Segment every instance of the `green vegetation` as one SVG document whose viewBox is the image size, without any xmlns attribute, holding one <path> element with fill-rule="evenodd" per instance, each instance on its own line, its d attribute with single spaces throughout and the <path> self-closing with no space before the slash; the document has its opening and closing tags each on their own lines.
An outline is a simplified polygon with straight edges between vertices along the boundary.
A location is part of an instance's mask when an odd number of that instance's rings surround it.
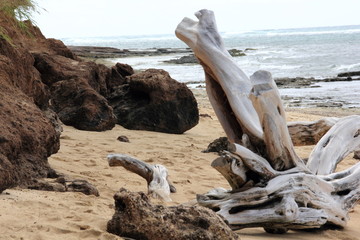
<svg viewBox="0 0 360 240">
<path fill-rule="evenodd" d="M 26 20 L 28 20 L 32 21 L 32 14 L 33 12 L 37 12 L 37 7 L 38 9 L 36 2 L 33 0 L 0 0 L 0 12 L 1 12 L 9 16 L 14 18 L 19 22 Z"/>
<path fill-rule="evenodd" d="M 4 28 L 0 26 L 0 39 L 3 39 L 8 42 L 11 43 L 11 38 L 6 34 L 4 29 L 2 29 Z"/>
<path fill-rule="evenodd" d="M 0 0 L 0 14 L 1 14 L 8 17 L 13 19 L 16 24 L 17 25 L 13 27 L 18 27 L 22 30 L 28 33 L 27 25 L 24 21 L 28 20 L 32 23 L 34 23 L 33 18 L 32 20 L 32 15 L 34 12 L 38 12 L 38 7 L 35 1 L 33 0 Z M 5 29 L 0 26 L 0 38 L 4 39 L 9 42 L 11 43 L 11 39 L 6 33 Z"/>
</svg>

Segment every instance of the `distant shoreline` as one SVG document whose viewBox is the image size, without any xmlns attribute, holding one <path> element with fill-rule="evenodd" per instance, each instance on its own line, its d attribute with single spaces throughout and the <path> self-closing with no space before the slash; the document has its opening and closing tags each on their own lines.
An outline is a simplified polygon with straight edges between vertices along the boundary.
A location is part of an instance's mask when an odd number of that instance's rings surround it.
<svg viewBox="0 0 360 240">
<path fill-rule="evenodd" d="M 189 48 L 161 48 L 139 49 L 138 50 L 132 49 L 121 49 L 110 47 L 86 46 L 67 46 L 70 50 L 78 56 L 86 60 L 93 61 L 99 63 L 98 59 L 103 59 L 99 62 L 104 64 L 105 59 L 120 58 L 135 57 L 156 56 L 160 56 L 172 54 L 191 54 L 192 50 Z M 307 78 L 299 76 L 298 77 L 294 77 L 274 78 L 279 88 L 293 88 L 314 87 L 314 83 L 315 84 L 319 82 L 356 81 L 360 81 L 360 71 L 356 71 L 352 72 L 340 72 L 335 76 L 328 78 Z M 190 82 L 187 84 L 196 84 L 202 82 Z M 111 62 L 105 63 L 105 65 L 109 66 L 113 63 Z M 256 50 L 255 48 L 250 50 Z"/>
</svg>

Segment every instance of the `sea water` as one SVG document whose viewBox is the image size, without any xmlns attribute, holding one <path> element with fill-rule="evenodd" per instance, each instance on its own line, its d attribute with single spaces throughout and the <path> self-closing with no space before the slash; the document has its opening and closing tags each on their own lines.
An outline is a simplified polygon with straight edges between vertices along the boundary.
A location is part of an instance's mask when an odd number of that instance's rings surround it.
<svg viewBox="0 0 360 240">
<path fill-rule="evenodd" d="M 333 77 L 342 72 L 360 71 L 360 25 L 348 26 L 287 29 L 262 30 L 234 33 L 221 33 L 225 46 L 229 49 L 235 48 L 240 50 L 251 49 L 245 52 L 246 56 L 234 58 L 242 70 L 249 75 L 258 70 L 266 70 L 272 73 L 274 78 L 285 77 L 311 77 L 320 78 Z M 185 44 L 176 38 L 174 34 L 165 35 L 123 36 L 83 38 L 68 38 L 62 39 L 66 45 L 81 45 L 111 47 L 134 50 L 161 48 L 187 48 Z M 181 82 L 204 82 L 204 74 L 200 65 L 194 64 L 170 64 L 163 61 L 181 57 L 187 54 L 172 54 L 173 55 L 136 57 L 113 59 L 114 63 L 119 62 L 130 64 L 134 69 L 160 68 L 168 71 L 173 78 Z M 289 97 L 304 96 L 308 99 L 321 96 L 325 99 L 333 99 L 340 102 L 339 106 L 348 107 L 360 107 L 360 80 L 351 82 L 319 83 L 317 89 L 281 89 L 280 93 Z"/>
</svg>

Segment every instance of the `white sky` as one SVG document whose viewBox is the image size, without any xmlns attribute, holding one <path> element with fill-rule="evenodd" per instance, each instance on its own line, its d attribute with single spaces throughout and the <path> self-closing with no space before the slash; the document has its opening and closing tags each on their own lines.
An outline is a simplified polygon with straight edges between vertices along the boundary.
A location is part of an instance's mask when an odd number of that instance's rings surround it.
<svg viewBox="0 0 360 240">
<path fill-rule="evenodd" d="M 360 0 L 178 0 L 56 0 L 36 0 L 39 6 L 45 9 L 40 15 L 35 15 L 34 19 L 46 37 L 60 38 L 69 37 L 111 36 L 132 35 L 165 34 L 173 33 L 178 23 L 185 17 L 189 17 L 195 19 L 194 12 L 206 8 L 214 11 L 219 31 L 224 32 L 238 32 L 251 30 L 308 27 L 325 26 L 360 25 Z"/>
</svg>

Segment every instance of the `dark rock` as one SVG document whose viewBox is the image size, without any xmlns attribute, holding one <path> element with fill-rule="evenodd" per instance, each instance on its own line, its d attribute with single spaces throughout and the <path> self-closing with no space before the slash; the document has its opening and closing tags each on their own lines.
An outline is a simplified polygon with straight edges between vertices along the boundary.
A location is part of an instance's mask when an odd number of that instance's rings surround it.
<svg viewBox="0 0 360 240">
<path fill-rule="evenodd" d="M 66 184 L 67 191 L 72 192 L 80 192 L 86 194 L 84 195 L 89 195 L 100 196 L 98 190 L 92 185 L 85 180 L 81 180 L 77 179 L 78 180 L 67 181 Z"/>
<path fill-rule="evenodd" d="M 77 78 L 81 78 L 85 80 L 91 87 L 101 95 L 106 96 L 107 92 L 107 88 L 106 81 L 108 77 L 109 79 L 111 73 L 110 69 L 103 65 L 90 62 L 79 61 L 68 58 L 58 55 L 53 55 L 46 53 L 32 53 L 35 59 L 35 63 L 34 65 L 41 74 L 41 79 L 47 86 L 52 87 L 52 85 L 59 81 L 68 80 Z"/>
<path fill-rule="evenodd" d="M 145 70 L 147 71 L 132 75 L 127 78 L 128 83 L 116 88 L 118 89 L 108 96 L 108 100 L 113 108 L 119 124 L 129 129 L 154 131 L 180 134 L 194 127 L 199 122 L 199 114 L 196 100 L 191 92 L 186 85 L 171 78 L 167 72 L 163 70 L 151 69 Z"/>
<path fill-rule="evenodd" d="M 199 62 L 197 58 L 196 58 L 194 54 L 190 54 L 192 55 L 183 56 L 179 58 L 175 59 L 171 59 L 163 62 L 169 63 L 178 64 L 198 64 Z"/>
<path fill-rule="evenodd" d="M 46 41 L 50 49 L 54 50 L 56 55 L 64 56 L 64 57 L 76 60 L 76 58 L 72 51 L 66 47 L 62 41 L 56 39 L 50 38 L 48 38 L 47 41 Z"/>
<path fill-rule="evenodd" d="M 166 63 L 179 64 L 199 64 L 199 61 L 194 54 L 190 54 L 190 55 L 183 56 L 179 58 L 173 59 L 168 60 L 164 61 Z M 246 56 L 246 55 L 242 50 L 234 49 L 233 49 L 228 50 L 228 51 L 232 57 Z"/>
<path fill-rule="evenodd" d="M 125 77 L 129 76 L 133 74 L 133 70 L 129 65 L 117 63 L 114 67 L 110 69 L 103 65 L 92 62 L 85 62 L 80 60 L 76 60 L 58 55 L 52 55 L 45 52 L 35 52 L 33 55 L 35 59 L 35 66 L 41 74 L 42 82 L 49 86 L 51 93 L 51 106 L 58 115 L 63 123 L 77 128 L 82 130 L 97 131 L 102 131 L 112 129 L 116 122 L 115 117 L 112 112 L 112 108 L 107 104 L 107 100 L 103 97 L 114 91 L 115 88 L 125 83 Z"/>
<path fill-rule="evenodd" d="M 232 57 L 246 56 L 246 54 L 241 50 L 235 49 L 232 49 L 228 50 L 228 51 Z"/>
<path fill-rule="evenodd" d="M 276 83 L 276 85 L 280 88 L 293 88 L 310 87 L 316 80 L 313 78 L 304 78 L 300 77 L 292 78 L 284 77 L 286 78 L 278 78 L 274 79 Z"/>
<path fill-rule="evenodd" d="M 49 180 L 45 179 L 35 179 L 33 183 L 29 184 L 27 187 L 28 189 L 46 191 L 65 192 L 66 192 L 66 188 L 65 184 L 55 181 L 52 179 Z"/>
<path fill-rule="evenodd" d="M 199 114 L 199 116 L 204 118 L 208 118 L 212 119 L 212 117 L 208 114 Z"/>
<path fill-rule="evenodd" d="M 130 142 L 127 136 L 119 136 L 117 139 L 118 141 L 123 142 Z"/>
<path fill-rule="evenodd" d="M 136 50 L 120 49 L 108 47 L 88 46 L 68 46 L 68 48 L 78 56 L 85 58 L 118 58 L 134 56 L 157 56 L 161 55 L 172 54 L 190 53 L 193 51 L 188 48 L 162 48 L 156 49 L 156 48 Z"/>
<path fill-rule="evenodd" d="M 349 77 L 356 76 L 360 76 L 360 71 L 354 71 L 352 72 L 348 72 L 340 73 L 336 76 L 339 77 Z"/>
<path fill-rule="evenodd" d="M 113 113 L 112 108 L 108 105 L 107 100 L 92 88 L 89 85 L 85 79 L 71 79 L 57 82 L 52 85 L 52 107 L 64 124 L 69 125 L 81 130 L 99 131 L 110 130 L 115 126 L 116 118 Z"/>
<path fill-rule="evenodd" d="M 53 178 L 35 179 L 32 183 L 28 184 L 27 188 L 29 189 L 46 191 L 65 192 L 80 192 L 85 194 L 86 195 L 90 195 L 99 196 L 99 192 L 98 191 L 95 187 L 85 180 L 81 180 L 77 179 L 73 180 L 68 178 L 64 176 L 57 176 L 57 178 Z"/>
<path fill-rule="evenodd" d="M 208 209 L 197 206 L 184 206 L 180 205 L 171 207 L 167 207 L 160 205 L 152 205 L 147 196 L 143 193 L 134 193 L 130 192 L 125 189 L 120 189 L 120 192 L 116 193 L 114 197 L 115 201 L 115 213 L 107 225 L 107 231 L 122 237 L 134 239 L 149 239 L 165 240 L 169 239 L 186 240 L 190 239 L 219 240 L 228 239 L 226 240 L 238 239 L 238 237 L 228 226 L 219 215 Z"/>
<path fill-rule="evenodd" d="M 47 157 L 59 150 L 59 135 L 55 130 L 52 124 L 42 111 L 47 108 L 49 99 L 49 92 L 45 85 L 41 82 L 40 75 L 33 66 L 34 60 L 28 50 L 22 47 L 24 36 L 12 29 L 17 23 L 9 21 L 1 27 L 8 28 L 13 40 L 12 44 L 1 38 L 0 39 L 0 119 L 0 132 L 1 136 L 0 151 L 0 192 L 10 187 L 24 185 L 30 182 L 33 178 L 46 177 L 52 170 L 47 161 Z M 4 16 L 0 16 L 0 23 L 1 21 Z"/>
<path fill-rule="evenodd" d="M 219 153 L 225 150 L 225 151 L 229 151 L 229 147 L 230 143 L 227 138 L 228 137 L 220 137 L 209 144 L 206 150 L 202 151 L 202 152 L 206 153 L 213 152 L 217 152 Z"/>
</svg>

